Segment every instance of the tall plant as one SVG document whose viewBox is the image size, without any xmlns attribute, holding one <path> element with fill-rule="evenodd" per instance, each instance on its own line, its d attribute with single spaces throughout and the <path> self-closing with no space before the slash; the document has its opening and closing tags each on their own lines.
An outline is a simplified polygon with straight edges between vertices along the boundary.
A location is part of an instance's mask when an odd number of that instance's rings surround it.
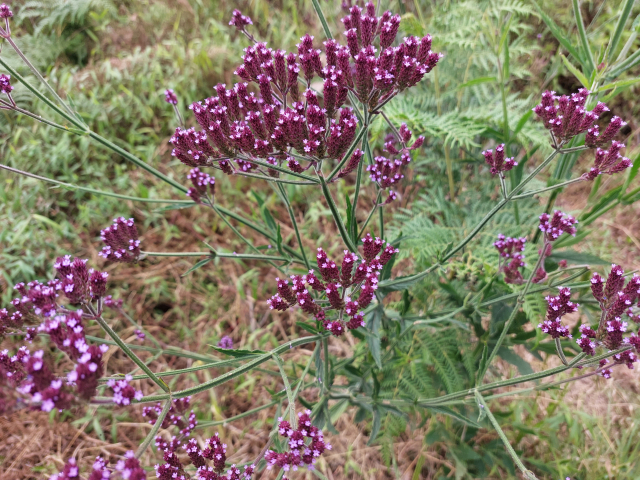
<svg viewBox="0 0 640 480">
<path fill-rule="evenodd" d="M 587 266 L 550 273 L 544 266 L 556 241 L 576 233 L 576 218 L 558 211 L 539 215 L 542 242 L 533 268 L 526 270 L 523 253 L 527 239 L 498 235 L 494 246 L 501 261 L 497 276 L 520 288 L 503 298 L 484 299 L 494 277 L 477 292 L 464 293 L 460 308 L 418 316 L 390 310 L 385 299 L 393 292 L 406 291 L 459 256 L 507 205 L 575 182 L 590 181 L 627 170 L 632 163 L 620 154 L 624 145 L 614 140 L 624 122 L 615 116 L 600 132 L 598 121 L 607 108 L 601 101 L 590 106 L 592 94 L 585 88 L 569 96 L 546 91 L 534 112 L 548 129 L 552 153 L 526 175 L 506 176 L 517 164 L 503 143 L 483 153 L 501 196 L 462 240 L 439 251 L 429 268 L 395 279 L 392 272 L 401 239 L 390 241 L 385 234 L 385 208 L 398 199 L 392 187 L 400 183 L 425 140 L 390 120 L 384 110 L 393 99 L 419 83 L 443 57 L 432 49 L 432 36 L 396 38 L 402 17 L 390 12 L 379 13 L 373 3 L 352 7 L 344 19 L 346 46 L 335 40 L 318 1 L 312 0 L 326 36 L 323 54 L 310 34 L 301 38 L 296 53 L 270 49 L 250 32 L 251 19 L 236 10 L 230 22 L 250 43 L 235 74 L 243 80 L 229 89 L 217 84 L 214 96 L 190 105 L 198 127 L 187 128 L 176 107 L 178 127 L 172 137 L 173 156 L 191 168 L 187 187 L 93 131 L 57 93 L 20 50 L 10 31 L 11 9 L 0 5 L 1 36 L 39 79 L 50 96 L 34 87 L 0 56 L 0 65 L 9 73 L 0 75 L 0 108 L 28 116 L 71 134 L 86 136 L 175 188 L 190 200 L 157 200 L 173 206 L 211 208 L 247 246 L 247 253 L 199 252 L 151 252 L 143 250 L 134 221 L 121 217 L 102 231 L 102 257 L 111 262 L 135 262 L 146 256 L 202 257 L 192 271 L 219 257 L 264 261 L 278 270 L 277 293 L 265 301 L 271 310 L 299 309 L 308 321 L 298 322 L 300 336 L 269 351 L 233 349 L 228 338 L 216 349 L 233 357 L 229 361 L 163 345 L 141 327 L 137 335 L 149 337 L 156 346 L 142 348 L 153 353 L 202 360 L 199 366 L 157 372 L 134 352 L 140 345 L 126 343 L 110 325 L 109 318 L 114 313 L 130 319 L 121 303 L 108 294 L 108 274 L 88 267 L 86 260 L 60 257 L 55 262 L 56 277 L 46 283 L 18 284 L 11 310 L 0 310 L 1 332 L 16 340 L 15 352 L 2 351 L 0 361 L 6 405 L 17 395 L 34 408 L 50 411 L 81 403 L 121 406 L 160 402 L 143 410 L 154 425 L 136 452 L 129 452 L 112 467 L 99 458 L 89 478 L 146 478 L 139 459 L 154 440 L 166 463 L 156 465 L 157 478 L 250 479 L 257 470 L 277 468 L 280 476 L 303 466 L 311 467 L 330 446 L 323 438 L 322 427 L 333 429 L 329 402 L 346 402 L 373 419 L 370 441 L 376 441 L 387 413 L 403 417 L 431 410 L 477 429 L 488 422 L 495 429 L 516 466 L 526 478 L 537 478 L 514 451 L 486 401 L 504 395 L 494 390 L 550 377 L 575 368 L 589 370 L 577 379 L 599 374 L 609 379 L 614 367 L 636 363 L 640 337 L 626 334 L 629 325 L 621 319 L 640 298 L 640 277 L 627 278 L 617 265 L 605 280 L 596 273 L 588 284 L 601 311 L 598 325 L 582 325 L 572 358 L 562 341 L 573 334 L 561 318 L 578 309 L 569 287 L 586 287 L 585 283 L 570 283 L 588 271 Z M 197 425 L 195 412 L 188 412 L 191 397 L 255 370 L 266 362 L 275 362 L 284 386 L 266 405 L 229 418 L 229 422 L 288 401 L 260 456 L 243 466 L 226 465 L 226 447 L 215 434 L 204 446 L 188 438 Z M 470 380 L 463 382 L 451 352 L 445 347 L 432 357 L 444 385 L 417 382 L 410 396 L 387 396 L 382 382 L 404 336 L 467 313 L 510 298 L 516 301 L 491 341 L 468 341 L 462 360 Z M 558 296 L 547 296 L 548 309 L 538 328 L 552 338 L 562 366 L 509 379 L 487 381 L 488 371 L 514 327 L 525 298 L 561 285 Z M 247 177 L 270 183 L 289 215 L 298 246 L 284 243 L 280 226 L 265 208 L 262 225 L 222 205 L 215 193 L 215 178 L 203 171 L 207 168 L 221 174 Z M 307 250 L 288 194 L 291 188 L 316 189 L 322 194 L 345 249 L 340 261 L 331 259 L 322 246 Z M 594 165 L 588 173 L 541 190 L 526 190 L 527 185 L 556 160 L 586 149 L 595 151 Z M 62 125 L 24 109 L 11 97 L 16 79 L 67 122 Z M 117 345 L 142 373 L 106 377 L 102 357 L 108 345 Z M 44 351 L 18 346 L 20 340 L 50 342 L 73 362 L 74 368 L 63 377 L 56 376 Z M 163 378 L 220 367 L 234 367 L 225 374 L 182 390 L 173 391 Z M 330 338 L 350 333 L 361 341 L 357 361 L 329 357 Z M 283 356 L 295 347 L 316 344 L 303 372 L 292 383 Z M 373 122 L 384 124 L 390 134 L 381 153 L 369 139 Z M 274 246 L 274 254 L 263 252 L 239 231 L 238 224 L 253 231 Z M 344 206 L 335 200 L 334 183 L 354 181 L 353 196 L 346 195 Z M 54 479 L 78 478 L 78 467 L 73 457 Z M 133 389 L 131 380 L 148 378 L 157 390 L 146 392 Z M 361 191 L 372 189 L 375 203 L 362 213 Z M 85 325 L 96 322 L 109 338 L 87 336 Z M 64 184 L 90 193 L 147 201 L 129 196 Z M 321 385 L 314 403 L 300 397 L 300 392 Z M 61 182 L 0 165 L 3 169 L 56 184 Z M 176 426 L 176 436 L 168 442 L 157 431 Z M 179 101 L 172 90 L 165 91 L 166 101 L 175 107 Z M 101 383 L 112 389 L 113 396 L 96 396 Z M 559 384 L 552 382 L 517 391 L 540 390 Z M 465 406 L 473 404 L 480 416 L 474 421 Z M 306 380 L 314 363 L 317 382 Z M 509 123 L 504 119 L 504 135 L 509 142 Z M 436 351 L 439 339 L 425 339 Z M 297 402 L 310 408 L 296 413 Z"/>
</svg>

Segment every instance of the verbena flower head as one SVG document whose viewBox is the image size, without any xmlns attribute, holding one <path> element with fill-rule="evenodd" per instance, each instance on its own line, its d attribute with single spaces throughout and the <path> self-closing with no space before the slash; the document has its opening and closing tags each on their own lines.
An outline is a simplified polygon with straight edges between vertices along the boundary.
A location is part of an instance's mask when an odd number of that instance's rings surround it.
<svg viewBox="0 0 640 480">
<path fill-rule="evenodd" d="M 525 267 L 524 256 L 521 252 L 525 251 L 526 237 L 516 238 L 506 237 L 499 233 L 497 241 L 493 244 L 500 254 L 500 257 L 509 259 L 505 264 L 500 267 L 505 275 L 505 282 L 512 284 L 522 284 L 524 280 L 520 269 Z"/>
<path fill-rule="evenodd" d="M 165 99 L 166 102 L 173 105 L 177 105 L 178 100 L 176 95 L 173 89 L 168 89 L 164 91 Z"/>
<path fill-rule="evenodd" d="M 571 338 L 572 336 L 566 326 L 561 323 L 561 319 L 565 314 L 577 312 L 579 305 L 571 302 L 570 297 L 571 293 L 570 288 L 561 288 L 559 290 L 559 295 L 555 297 L 548 296 L 544 299 L 548 302 L 547 315 L 545 321 L 537 325 L 543 332 L 549 334 L 553 339 L 564 337 Z"/>
<path fill-rule="evenodd" d="M 101 239 L 106 245 L 98 254 L 109 261 L 131 263 L 136 261 L 141 254 L 140 247 L 140 241 L 138 238 L 138 233 L 133 218 L 127 219 L 123 217 L 115 218 L 113 225 L 101 231 Z"/>
<path fill-rule="evenodd" d="M 623 171 L 633 166 L 630 159 L 622 156 L 620 153 L 621 149 L 625 147 L 624 143 L 613 141 L 608 151 L 600 148 L 596 148 L 594 165 L 589 172 L 583 175 L 583 178 L 589 180 L 593 180 L 602 174 L 612 175 Z"/>
<path fill-rule="evenodd" d="M 564 233 L 575 236 L 577 230 L 574 225 L 579 222 L 572 216 L 558 210 L 555 210 L 552 216 L 546 213 L 542 214 L 539 218 L 540 220 L 539 229 L 545 233 L 545 241 L 552 242 L 556 240 Z"/>
<path fill-rule="evenodd" d="M 0 74 L 0 93 L 10 94 L 13 90 L 14 88 L 11 84 L 11 79 L 10 75 L 6 74 Z"/>
<path fill-rule="evenodd" d="M 127 451 L 124 459 L 117 462 L 115 468 L 122 478 L 129 480 L 146 480 L 146 473 L 140 464 L 133 451 Z"/>
<path fill-rule="evenodd" d="M 291 287 L 288 280 L 276 278 L 278 293 L 266 301 L 270 309 L 284 311 L 297 304 L 306 313 L 322 323 L 325 329 L 340 337 L 345 332 L 365 325 L 361 311 L 370 304 L 378 287 L 378 281 L 382 269 L 399 250 L 380 239 L 367 234 L 362 240 L 364 253 L 363 259 L 346 249 L 343 253 L 343 257 L 340 265 L 329 258 L 323 248 L 318 248 L 316 257 L 320 279 L 312 269 L 305 276 L 291 275 Z M 314 291 L 328 300 L 329 306 L 322 309 L 312 295 Z M 341 319 L 340 312 L 351 319 Z"/>
<path fill-rule="evenodd" d="M 383 189 L 387 189 L 404 178 L 404 176 L 401 172 L 402 167 L 409 164 L 411 160 L 409 153 L 404 153 L 400 159 L 391 159 L 381 156 L 375 157 L 373 165 L 366 166 L 370 175 L 370 179 L 375 182 Z"/>
<path fill-rule="evenodd" d="M 492 175 L 500 174 L 510 170 L 519 164 L 512 158 L 505 158 L 504 149 L 506 144 L 501 144 L 496 147 L 495 150 L 487 150 L 482 152 L 486 162 L 490 169 Z"/>
<path fill-rule="evenodd" d="M 5 19 L 13 17 L 13 13 L 8 5 L 4 3 L 3 3 L 1 4 L 0 5 L 0 18 L 4 18 Z"/>
<path fill-rule="evenodd" d="M 215 191 L 215 178 L 208 175 L 208 174 L 201 172 L 198 168 L 194 168 L 189 172 L 188 179 L 193 183 L 193 187 L 188 189 L 190 190 L 185 194 L 197 203 L 202 203 L 202 198 L 204 197 L 208 200 L 212 201 Z"/>
<path fill-rule="evenodd" d="M 250 17 L 244 15 L 237 9 L 235 9 L 232 14 L 232 18 L 228 25 L 236 27 L 238 30 L 242 30 L 248 25 L 252 25 L 253 23 Z"/>
<path fill-rule="evenodd" d="M 129 384 L 133 378 L 131 375 L 126 375 L 123 379 L 117 380 L 111 379 L 106 383 L 113 391 L 113 400 L 116 405 L 126 406 L 131 404 L 132 400 L 141 400 L 143 396 L 142 391 L 136 389 Z"/>
<path fill-rule="evenodd" d="M 543 121 L 546 128 L 550 130 L 555 138 L 564 143 L 575 136 L 587 132 L 585 144 L 591 147 L 601 146 L 610 142 L 625 123 L 618 117 L 614 117 L 604 132 L 599 134 L 598 127 L 595 123 L 603 113 L 609 110 L 604 103 L 599 102 L 592 111 L 587 111 L 585 107 L 586 101 L 590 93 L 587 89 L 582 88 L 570 95 L 556 96 L 554 91 L 545 91 L 542 95 L 542 101 L 533 110 Z"/>
<path fill-rule="evenodd" d="M 233 340 L 228 336 L 223 336 L 218 343 L 218 347 L 225 349 L 232 349 L 233 347 Z"/>
<path fill-rule="evenodd" d="M 267 469 L 271 470 L 274 466 L 287 472 L 292 471 L 297 471 L 299 467 L 305 466 L 310 470 L 312 470 L 319 457 L 327 450 L 331 450 L 331 445 L 324 440 L 323 432 L 313 425 L 310 418 L 311 412 L 310 410 L 298 413 L 298 428 L 294 429 L 290 423 L 279 417 L 279 435 L 287 439 L 288 450 L 284 452 L 280 453 L 270 450 L 266 452 L 265 457 L 267 464 Z"/>
</svg>

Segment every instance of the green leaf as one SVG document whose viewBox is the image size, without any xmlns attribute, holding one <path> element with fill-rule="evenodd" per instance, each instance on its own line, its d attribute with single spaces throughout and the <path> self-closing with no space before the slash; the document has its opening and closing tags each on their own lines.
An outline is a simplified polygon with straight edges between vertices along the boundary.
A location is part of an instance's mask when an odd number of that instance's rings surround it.
<svg viewBox="0 0 640 480">
<path fill-rule="evenodd" d="M 300 321 L 296 322 L 296 324 L 298 327 L 309 332 L 313 334 L 317 334 L 318 332 L 317 328 L 313 325 L 309 323 Z"/>
<path fill-rule="evenodd" d="M 325 17 L 320 5 L 319 0 L 312 0 L 313 6 L 318 16 L 323 28 L 325 35 L 328 39 L 332 39 L 333 38 L 329 28 Z"/>
<path fill-rule="evenodd" d="M 367 324 L 367 341 L 370 352 L 378 368 L 382 371 L 381 350 L 381 340 L 379 334 L 379 330 L 381 322 L 382 311 L 379 309 L 375 309 L 368 315 Z"/>
<path fill-rule="evenodd" d="M 353 234 L 353 211 L 351 202 L 348 194 L 345 193 L 345 198 L 347 207 L 346 210 L 347 217 L 346 226 L 346 230 L 352 234 L 350 236 L 353 243 L 357 245 L 357 240 Z"/>
<path fill-rule="evenodd" d="M 259 350 L 230 349 L 226 349 L 212 345 L 208 345 L 212 348 L 218 352 L 223 354 L 237 358 L 242 358 L 251 357 L 259 355 L 264 355 L 270 353 L 265 351 Z"/>
<path fill-rule="evenodd" d="M 427 409 L 437 413 L 443 414 L 451 417 L 468 426 L 479 428 L 483 428 L 478 423 L 455 411 L 447 407 L 436 407 L 428 406 Z"/>
<path fill-rule="evenodd" d="M 261 212 L 266 225 L 271 231 L 275 233 L 277 229 L 277 226 L 275 221 L 272 215 L 266 206 L 262 206 L 261 208 Z"/>
<path fill-rule="evenodd" d="M 479 373 L 481 372 L 485 372 L 486 368 L 486 364 L 488 359 L 489 352 L 488 351 L 488 345 L 485 343 L 483 350 L 476 377 L 476 385 L 478 385 L 481 381 L 482 383 L 482 378 L 479 378 Z"/>
<path fill-rule="evenodd" d="M 382 413 L 377 406 L 374 411 L 372 428 L 369 439 L 366 445 L 372 445 L 375 441 L 377 437 L 380 430 L 381 425 L 381 421 Z"/>
<path fill-rule="evenodd" d="M 565 66 L 580 82 L 585 88 L 589 89 L 589 82 L 585 75 L 573 65 L 570 62 L 563 54 L 560 55 Z"/>
<path fill-rule="evenodd" d="M 636 0 L 626 0 L 620 12 L 620 16 L 613 35 L 609 44 L 607 48 L 607 59 L 611 58 L 614 54 L 616 50 L 621 37 L 624 30 L 625 25 L 630 15 L 633 6 Z"/>
<path fill-rule="evenodd" d="M 567 38 L 563 32 L 558 25 L 554 22 L 552 18 L 547 15 L 542 8 L 538 5 L 536 1 L 532 2 L 538 13 L 550 30 L 551 32 L 561 45 L 575 58 L 579 61 L 582 62 L 581 56 L 577 50 L 573 46 L 573 42 Z"/>
<path fill-rule="evenodd" d="M 640 82 L 640 78 L 635 78 L 631 79 L 623 80 L 614 82 L 604 85 L 597 90 L 596 93 L 607 91 L 613 89 L 623 88 L 627 87 L 632 86 Z"/>
<path fill-rule="evenodd" d="M 283 239 L 281 233 L 280 225 L 277 225 L 276 234 L 276 241 L 277 249 L 281 255 L 285 256 L 284 250 L 283 247 Z"/>
<path fill-rule="evenodd" d="M 566 250 L 560 251 L 554 250 L 548 258 L 557 262 L 560 260 L 565 260 L 571 264 L 603 265 L 608 265 L 612 262 L 599 258 L 598 256 L 583 252 L 579 252 L 572 250 Z"/>
<path fill-rule="evenodd" d="M 516 367 L 521 375 L 525 375 L 534 373 L 534 371 L 530 364 L 513 351 L 506 347 L 502 346 L 499 350 L 497 354 L 498 356 L 507 362 Z"/>
<path fill-rule="evenodd" d="M 493 76 L 488 76 L 486 77 L 480 77 L 466 82 L 459 85 L 457 88 L 459 90 L 469 87 L 485 83 L 495 82 L 497 77 Z"/>
<path fill-rule="evenodd" d="M 518 122 L 514 131 L 514 134 L 517 135 L 522 129 L 528 120 L 530 119 L 533 114 L 533 110 L 528 110 L 520 119 Z"/>
<path fill-rule="evenodd" d="M 215 257 L 211 256 L 201 260 L 191 267 L 188 271 L 181 275 L 183 277 L 187 276 L 190 273 L 200 268 L 211 261 Z"/>
<path fill-rule="evenodd" d="M 582 65 L 585 70 L 589 73 L 593 72 L 596 68 L 592 52 L 588 40 L 580 8 L 579 0 L 573 0 L 573 8 L 575 20 L 577 25 L 582 48 L 584 55 Z M 585 85 L 585 88 L 589 88 L 589 85 Z"/>
</svg>

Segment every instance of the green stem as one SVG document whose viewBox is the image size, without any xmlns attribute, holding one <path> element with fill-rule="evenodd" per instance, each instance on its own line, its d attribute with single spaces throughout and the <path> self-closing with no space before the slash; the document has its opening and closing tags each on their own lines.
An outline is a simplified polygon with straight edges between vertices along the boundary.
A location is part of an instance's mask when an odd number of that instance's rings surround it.
<svg viewBox="0 0 640 480">
<path fill-rule="evenodd" d="M 506 322 L 500 335 L 491 353 L 486 362 L 482 371 L 480 371 L 478 378 L 478 382 L 481 383 L 489 366 L 495 358 L 506 337 L 510 328 L 531 285 L 535 276 L 545 257 L 548 244 L 546 240 L 543 244 L 541 251 L 535 266 L 532 271 L 522 291 L 519 295 L 509 318 Z"/>
<path fill-rule="evenodd" d="M 324 196 L 327 202 L 333 216 L 335 222 L 346 246 L 348 247 L 351 252 L 357 252 L 357 247 L 353 244 L 344 224 L 341 218 L 336 205 L 332 197 L 326 182 L 323 176 L 320 173 L 319 177 L 321 184 Z"/>
<path fill-rule="evenodd" d="M 58 102 L 59 104 L 63 106 L 66 111 L 72 118 L 76 118 L 76 114 L 70 108 L 59 96 L 57 93 L 28 59 L 13 40 L 12 37 L 6 38 L 6 40 L 18 55 L 25 64 L 32 72 L 43 84 Z"/>
<path fill-rule="evenodd" d="M 268 163 L 251 157 L 247 157 L 242 155 L 237 155 L 237 157 L 249 162 L 262 166 L 266 168 L 271 169 L 303 179 L 314 184 L 320 183 L 319 181 L 313 177 L 309 176 L 305 174 L 294 172 L 286 168 L 282 167 L 278 165 L 273 165 Z M 238 175 L 244 175 L 243 173 Z"/>
<path fill-rule="evenodd" d="M 234 219 L 240 223 L 250 228 L 263 236 L 268 239 L 276 243 L 276 238 L 274 234 L 265 229 L 261 226 L 253 222 L 234 212 L 219 205 L 216 205 L 217 210 L 221 213 Z M 287 245 L 283 245 L 283 248 L 290 254 L 294 256 L 300 260 L 302 260 L 301 254 L 291 247 Z"/>
<path fill-rule="evenodd" d="M 91 130 L 88 134 L 93 139 L 104 146 L 117 153 L 124 158 L 150 173 L 159 179 L 167 183 L 183 193 L 187 193 L 187 188 L 171 178 L 167 176 L 145 162 L 108 140 Z"/>
<path fill-rule="evenodd" d="M 343 156 L 342 160 L 338 163 L 328 176 L 326 180 L 327 183 L 331 183 L 331 182 L 350 157 L 357 147 L 357 146 L 360 141 L 368 131 L 368 125 L 364 125 L 356 137 L 347 151 Z"/>
<path fill-rule="evenodd" d="M 182 398 L 200 393 L 220 385 L 254 369 L 272 358 L 272 355 L 280 355 L 292 348 L 314 342 L 320 339 L 327 337 L 331 333 L 325 332 L 324 333 L 312 336 L 302 337 L 277 347 L 265 354 L 256 357 L 245 364 L 233 370 L 200 385 L 172 393 L 172 398 Z M 169 398 L 168 394 L 159 394 L 143 397 L 138 403 L 144 403 L 160 401 Z"/>
<path fill-rule="evenodd" d="M 223 420 L 216 421 L 198 422 L 197 429 L 221 425 L 226 425 L 234 421 L 248 416 L 276 405 L 281 401 L 278 399 L 270 402 L 264 405 L 255 408 L 234 416 L 228 418 Z"/>
<path fill-rule="evenodd" d="M 166 203 L 188 205 L 196 205 L 193 201 L 187 200 L 157 199 L 144 198 L 118 194 L 75 185 L 40 176 L 24 171 L 19 170 L 2 164 L 0 164 L 0 168 L 24 176 L 71 189 L 106 196 L 127 200 L 144 202 L 149 203 Z"/>
<path fill-rule="evenodd" d="M 476 399 L 479 403 L 480 409 L 485 412 L 489 419 L 505 446 L 505 447 L 515 463 L 524 475 L 527 480 L 537 480 L 537 478 L 531 471 L 526 468 L 511 445 L 510 444 L 508 439 L 501 428 L 499 424 L 493 415 L 481 394 L 476 390 L 474 391 Z"/>
<path fill-rule="evenodd" d="M 272 355 L 272 357 L 276 362 L 279 368 L 280 372 L 288 399 L 288 407 L 290 419 L 290 423 L 293 429 L 297 428 L 297 418 L 295 414 L 295 399 L 286 373 L 284 369 L 284 365 L 282 359 L 277 355 Z"/>
<path fill-rule="evenodd" d="M 277 185 L 283 200 L 285 202 L 296 236 L 302 258 L 307 270 L 311 270 L 311 266 L 305 252 L 304 245 L 302 241 L 301 237 L 295 216 L 290 203 L 287 193 L 285 189 L 282 185 Z"/>
<path fill-rule="evenodd" d="M 381 198 L 381 191 L 379 188 L 377 195 L 374 206 L 373 207 L 367 218 L 364 223 L 361 230 L 358 234 L 357 238 L 361 238 L 364 233 L 364 232 L 370 221 L 377 209 L 378 209 Z"/>
<path fill-rule="evenodd" d="M 283 261 L 287 262 L 292 261 L 286 257 L 257 254 L 247 254 L 223 253 L 214 251 L 204 252 L 149 252 L 143 251 L 142 254 L 144 255 L 156 257 L 197 257 L 210 256 L 222 258 L 239 259 L 252 260 Z"/>
<path fill-rule="evenodd" d="M 568 365 L 568 362 L 564 353 L 561 343 L 560 338 L 557 338 L 553 340 L 555 340 L 555 344 L 557 352 L 561 360 L 564 365 Z"/>
<path fill-rule="evenodd" d="M 595 69 L 595 64 L 593 56 L 588 40 L 579 4 L 579 0 L 573 0 L 573 7 L 575 19 L 577 26 L 582 46 L 588 65 L 587 77 L 589 77 Z"/>
<path fill-rule="evenodd" d="M 238 176 L 254 178 L 271 182 L 279 184 L 284 184 L 307 185 L 315 185 L 319 182 L 315 181 L 300 181 L 290 180 L 279 178 L 275 178 L 270 176 L 254 174 L 249 172 L 239 172 L 235 174 L 239 175 Z M 287 171 L 287 173 L 292 173 L 291 171 Z M 273 169 L 273 166 L 269 167 Z M 255 163 L 252 159 L 251 161 Z"/>
<path fill-rule="evenodd" d="M 96 316 L 94 320 L 98 323 L 123 351 L 142 371 L 146 373 L 148 377 L 162 389 L 166 392 L 170 392 L 169 388 L 165 382 L 156 376 L 140 358 L 126 345 L 101 316 Z M 166 398 L 170 398 L 170 393 L 168 393 Z"/>
<path fill-rule="evenodd" d="M 327 22 L 324 14 L 318 0 L 312 0 L 313 6 L 318 16 L 323 28 L 325 35 L 329 40 L 333 38 Z"/>
<path fill-rule="evenodd" d="M 323 377 L 324 375 L 323 383 L 323 387 L 324 391 L 328 391 L 330 388 L 329 380 L 330 378 L 330 364 L 328 346 L 328 338 L 323 338 L 322 343 L 324 360 L 323 367 Z"/>
<path fill-rule="evenodd" d="M 160 352 L 164 355 L 168 355 L 175 356 L 208 362 L 217 361 L 218 359 L 208 356 L 199 354 L 176 348 L 160 349 L 143 345 L 130 344 L 126 344 L 127 347 L 132 350 L 139 350 L 154 353 Z M 111 345 L 119 345 L 114 341 L 89 335 L 86 335 L 86 338 L 97 343 Z M 45 335 L 44 333 L 39 335 Z"/>
<path fill-rule="evenodd" d="M 552 186 L 537 190 L 533 191 L 526 192 L 522 194 L 513 197 L 512 199 L 515 200 L 519 199 L 526 198 L 545 192 L 559 189 L 571 184 L 579 182 L 585 180 L 581 177 L 577 177 L 579 178 L 572 179 Z"/>
<path fill-rule="evenodd" d="M 143 442 L 136 451 L 135 456 L 136 458 L 140 458 L 149 446 L 154 439 L 158 431 L 170 409 L 172 403 L 172 399 L 168 398 L 165 402 L 163 408 L 154 425 L 147 435 Z"/>
</svg>

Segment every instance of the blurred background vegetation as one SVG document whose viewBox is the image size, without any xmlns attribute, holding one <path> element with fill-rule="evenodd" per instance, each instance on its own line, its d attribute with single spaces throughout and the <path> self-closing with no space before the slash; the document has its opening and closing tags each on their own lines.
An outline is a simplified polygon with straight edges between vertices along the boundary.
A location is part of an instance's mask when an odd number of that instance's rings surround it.
<svg viewBox="0 0 640 480">
<path fill-rule="evenodd" d="M 405 274 L 428 266 L 436 253 L 458 239 L 489 210 L 499 193 L 483 165 L 481 150 L 496 144 L 505 128 L 516 133 L 509 145 L 521 164 L 514 177 L 550 151 L 546 133 L 536 121 L 521 122 L 546 88 L 569 94 L 581 86 L 561 58 L 562 49 L 531 2 L 516 0 L 468 1 L 382 0 L 382 6 L 403 14 L 403 33 L 434 36 L 433 49 L 447 54 L 427 80 L 388 106 L 389 117 L 428 139 L 417 155 L 388 228 L 387 238 L 406 237 L 396 269 Z M 211 95 L 214 84 L 235 82 L 232 72 L 248 41 L 226 26 L 234 7 L 253 18 L 255 35 L 274 48 L 291 49 L 305 32 L 323 37 L 310 1 L 120 0 L 45 0 L 12 2 L 16 42 L 93 129 L 176 179 L 184 179 L 187 169 L 170 156 L 168 139 L 177 123 L 162 94 L 167 87 L 175 89 L 183 116 L 189 118 L 187 104 Z M 3 302 L 10 300 L 15 282 L 49 277 L 51 261 L 61 253 L 87 257 L 98 264 L 99 232 L 115 215 L 135 216 L 147 251 L 202 250 L 202 240 L 232 252 L 243 247 L 211 214 L 198 210 L 171 210 L 59 188 L 0 170 L 0 284 Z M 609 479 L 638 478 L 640 417 L 637 399 L 639 379 L 623 371 L 614 381 L 592 380 L 521 398 L 500 400 L 495 406 L 514 447 L 542 478 Z M 255 332 L 266 318 L 264 304 L 274 285 L 260 281 L 269 270 L 255 265 L 216 265 L 181 278 L 192 264 L 184 260 L 153 260 L 140 267 L 109 269 L 119 292 L 139 321 L 158 328 L 172 344 L 198 349 L 228 333 L 245 345 L 256 341 Z M 438 302 L 458 306 L 470 287 L 495 273 L 498 260 L 491 247 L 497 230 L 508 235 L 532 234 L 538 214 L 552 203 L 580 217 L 588 234 L 578 246 L 565 245 L 606 263 L 616 260 L 628 270 L 640 267 L 638 207 L 606 195 L 626 182 L 624 177 L 607 179 L 595 189 L 579 183 L 550 202 L 549 196 L 524 202 L 499 215 L 474 248 L 452 264 L 445 276 L 430 278 L 394 302 L 401 311 L 428 311 Z M 420 425 L 410 425 L 394 416 L 386 417 L 373 453 L 357 450 L 359 429 L 343 422 L 346 454 L 333 478 L 377 478 L 382 470 L 391 478 L 515 478 L 514 467 L 495 434 L 427 415 Z M 0 111 L 0 161 L 10 166 L 69 183 L 148 198 L 176 198 L 173 191 L 87 139 L 68 135 L 8 111 Z M 472 334 L 467 329 L 441 330 L 429 345 L 416 346 L 418 362 L 409 367 L 385 366 L 382 388 L 389 395 L 402 394 L 403 389 L 425 395 L 433 389 L 460 389 L 474 373 L 466 370 L 462 336 Z M 286 218 L 270 188 L 240 179 L 218 178 L 218 200 L 260 218 L 255 196 L 265 200 L 277 218 Z M 290 196 L 301 212 L 303 235 L 338 251 L 322 199 L 291 187 Z M 580 2 L 590 44 L 602 50 L 615 27 L 620 2 L 596 0 Z M 612 113 L 626 120 L 627 156 L 634 160 L 639 150 L 637 86 L 631 83 L 612 92 L 608 101 Z M 232 397 L 245 410 L 252 406 L 255 379 L 240 378 L 234 390 L 212 397 L 208 420 L 228 416 Z M 502 372 L 537 370 L 545 361 L 534 335 L 527 347 L 502 356 Z M 570 0 L 538 0 L 538 5 L 578 42 Z M 584 173 L 592 159 L 576 157 L 570 169 L 552 171 L 531 185 L 533 190 Z M 115 418 L 98 411 L 97 421 L 81 419 L 84 431 L 107 441 Z M 640 24 L 640 5 L 634 7 L 620 45 L 635 52 Z M 18 84 L 14 99 L 45 117 L 51 113 Z M 538 322 L 546 307 L 541 298 L 528 300 L 521 323 Z M 57 460 L 39 458 L 20 474 L 31 479 L 27 470 L 52 472 Z M 337 0 L 321 3 L 332 27 L 343 14 Z M 27 73 L 6 45 L 1 54 L 27 77 Z M 373 129 L 374 141 L 381 143 L 386 132 L 381 121 Z M 295 323 L 284 320 L 279 327 L 291 334 Z M 413 441 L 414 454 L 408 458 L 403 446 Z M 12 443 L 0 461 L 11 463 Z M 635 79 L 638 67 L 626 72 L 622 79 Z M 436 373 L 422 376 L 420 362 Z M 598 212 L 616 205 L 605 218 Z M 501 312 L 488 312 L 497 323 Z M 336 419 L 345 410 L 333 409 Z"/>
</svg>

